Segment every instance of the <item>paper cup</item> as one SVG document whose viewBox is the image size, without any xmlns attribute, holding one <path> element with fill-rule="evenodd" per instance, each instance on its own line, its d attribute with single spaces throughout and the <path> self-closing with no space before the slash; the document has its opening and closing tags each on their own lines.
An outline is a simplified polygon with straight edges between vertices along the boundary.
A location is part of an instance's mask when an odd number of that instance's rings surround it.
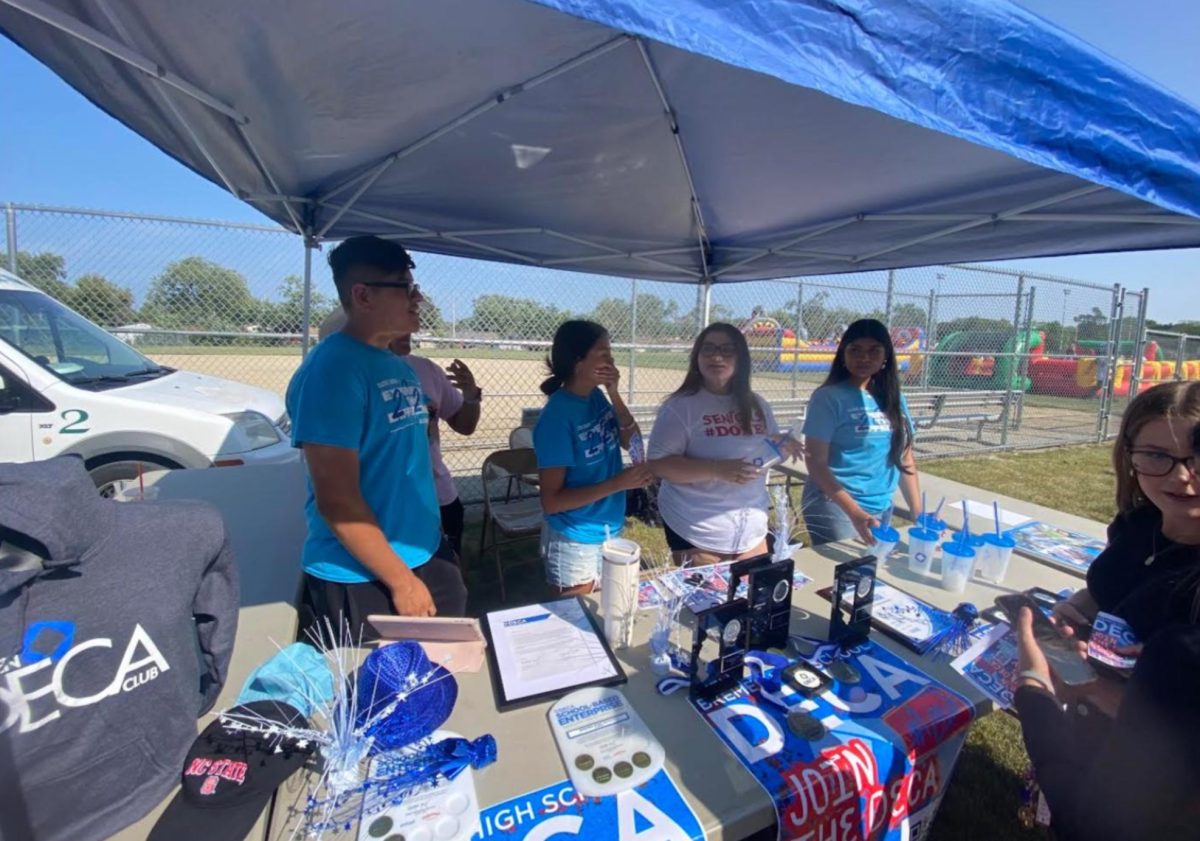
<svg viewBox="0 0 1200 841">
<path fill-rule="evenodd" d="M 785 457 L 780 447 L 765 436 L 753 456 L 744 460 L 754 466 L 760 471 L 766 470 L 777 465 L 783 461 Z"/>
<path fill-rule="evenodd" d="M 870 529 L 875 541 L 868 551 L 879 560 L 885 560 L 891 553 L 899 541 L 900 535 L 896 529 L 890 526 L 877 526 Z"/>
<path fill-rule="evenodd" d="M 605 634 L 611 646 L 624 649 L 631 644 L 633 626 L 637 608 L 637 598 L 639 583 L 641 547 L 634 541 L 621 538 L 611 538 L 602 545 L 601 608 L 604 620 Z"/>
<path fill-rule="evenodd" d="M 998 584 L 1003 583 L 1015 546 L 1015 540 L 1010 535 L 989 533 L 983 536 L 983 544 L 976 572 L 980 578 Z"/>
<path fill-rule="evenodd" d="M 943 589 L 956 593 L 963 593 L 972 574 L 975 563 L 976 553 L 970 546 L 955 542 L 947 542 L 942 544 L 942 570 L 941 585 Z"/>
<path fill-rule="evenodd" d="M 922 575 L 930 575 L 938 544 L 938 533 L 932 530 L 914 526 L 908 530 L 909 560 L 908 565 L 911 572 Z"/>
</svg>

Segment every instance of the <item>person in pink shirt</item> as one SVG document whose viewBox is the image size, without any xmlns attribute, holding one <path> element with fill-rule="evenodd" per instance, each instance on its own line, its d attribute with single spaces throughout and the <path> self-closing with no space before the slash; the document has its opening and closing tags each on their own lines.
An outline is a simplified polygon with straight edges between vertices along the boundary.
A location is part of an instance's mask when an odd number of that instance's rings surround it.
<svg viewBox="0 0 1200 841">
<path fill-rule="evenodd" d="M 461 559 L 461 544 L 464 527 L 464 509 L 454 480 L 441 455 L 439 419 L 460 435 L 469 436 L 475 431 L 480 417 L 482 392 L 468 366 L 457 358 L 444 369 L 430 359 L 411 355 L 411 335 L 396 339 L 389 346 L 392 351 L 406 360 L 416 373 L 422 390 L 426 395 L 430 414 L 429 439 L 436 491 L 441 512 L 442 528 L 449 542 Z"/>
</svg>

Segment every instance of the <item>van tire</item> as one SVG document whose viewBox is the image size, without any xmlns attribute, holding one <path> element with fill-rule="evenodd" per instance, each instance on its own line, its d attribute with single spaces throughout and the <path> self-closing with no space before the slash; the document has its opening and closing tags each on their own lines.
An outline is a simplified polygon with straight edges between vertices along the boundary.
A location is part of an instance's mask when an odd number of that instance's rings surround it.
<svg viewBox="0 0 1200 841">
<path fill-rule="evenodd" d="M 183 465 L 161 456 L 145 453 L 130 452 L 110 454 L 90 460 L 85 465 L 101 496 L 105 498 L 112 498 L 116 492 L 115 484 L 120 481 L 136 479 L 139 474 L 139 464 L 142 472 L 165 469 L 181 469 Z"/>
</svg>

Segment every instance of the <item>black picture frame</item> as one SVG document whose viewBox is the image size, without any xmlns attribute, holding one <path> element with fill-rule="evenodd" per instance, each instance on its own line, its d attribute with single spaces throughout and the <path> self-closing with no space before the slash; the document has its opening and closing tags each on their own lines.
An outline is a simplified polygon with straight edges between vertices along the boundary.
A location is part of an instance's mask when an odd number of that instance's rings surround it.
<svg viewBox="0 0 1200 841">
<path fill-rule="evenodd" d="M 873 555 L 836 565 L 831 601 L 832 607 L 829 626 L 829 639 L 843 648 L 849 648 L 868 641 L 871 627 L 877 560 Z M 849 621 L 845 616 L 840 595 L 852 587 L 855 594 L 849 609 Z"/>
<path fill-rule="evenodd" d="M 749 605 L 745 599 L 735 599 L 703 610 L 696 614 L 690 661 L 690 697 L 694 700 L 710 699 L 739 683 L 744 675 L 744 661 L 749 629 Z M 710 642 L 716 645 L 716 656 L 707 659 L 702 656 L 705 644 Z M 707 668 L 711 663 L 713 670 Z"/>
<path fill-rule="evenodd" d="M 496 648 L 491 626 L 491 617 L 495 614 L 505 612 L 511 608 L 486 613 L 481 623 L 487 643 L 488 666 L 497 710 L 501 712 L 532 706 L 560 698 L 580 688 L 600 686 L 604 687 L 621 685 L 628 682 L 628 677 L 605 637 L 601 623 L 580 595 L 567 598 L 538 603 L 547 607 L 566 602 L 577 601 L 616 674 L 612 677 L 569 685 L 545 692 L 512 699 L 505 688 L 502 675 L 497 661 Z"/>
</svg>

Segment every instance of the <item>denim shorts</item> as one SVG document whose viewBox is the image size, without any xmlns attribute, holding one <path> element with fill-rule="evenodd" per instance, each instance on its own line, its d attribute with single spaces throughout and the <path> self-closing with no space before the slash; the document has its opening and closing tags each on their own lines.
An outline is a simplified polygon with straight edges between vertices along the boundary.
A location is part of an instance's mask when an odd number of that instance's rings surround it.
<svg viewBox="0 0 1200 841">
<path fill-rule="evenodd" d="M 602 544 L 588 544 L 575 542 L 556 530 L 547 523 L 543 522 L 540 541 L 540 552 L 544 562 L 547 582 L 557 588 L 569 588 L 600 580 L 602 562 Z"/>
<path fill-rule="evenodd" d="M 813 546 L 832 542 L 858 539 L 858 533 L 850 519 L 842 508 L 810 481 L 805 486 L 801 501 L 801 511 L 810 540 Z M 882 522 L 892 512 L 892 505 L 881 511 L 867 511 Z"/>
</svg>

